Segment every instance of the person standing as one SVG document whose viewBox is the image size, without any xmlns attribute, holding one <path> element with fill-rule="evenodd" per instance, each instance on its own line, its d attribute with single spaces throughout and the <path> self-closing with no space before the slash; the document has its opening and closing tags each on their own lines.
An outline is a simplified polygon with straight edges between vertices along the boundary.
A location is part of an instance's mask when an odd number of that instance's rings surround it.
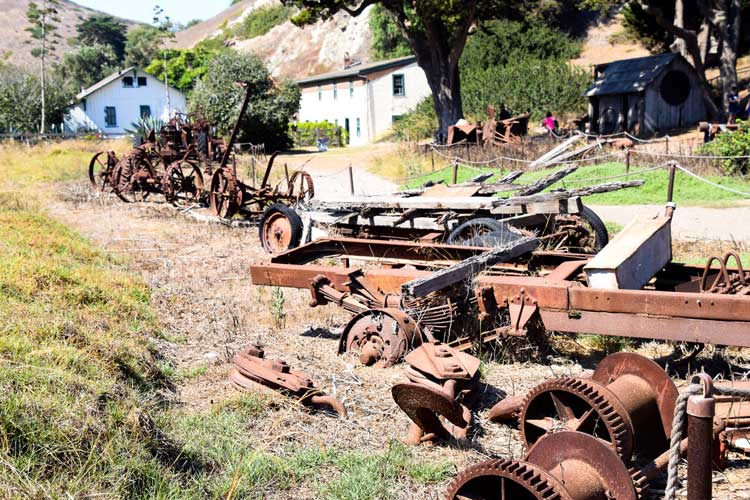
<svg viewBox="0 0 750 500">
<path fill-rule="evenodd" d="M 545 118 L 543 119 L 542 124 L 543 126 L 549 133 L 554 134 L 558 126 L 557 119 L 552 113 L 548 111 Z"/>
<path fill-rule="evenodd" d="M 738 89 L 736 85 L 733 85 L 730 91 L 727 96 L 728 108 L 728 124 L 734 124 L 742 111 L 741 108 L 740 101 L 738 93 Z"/>
</svg>

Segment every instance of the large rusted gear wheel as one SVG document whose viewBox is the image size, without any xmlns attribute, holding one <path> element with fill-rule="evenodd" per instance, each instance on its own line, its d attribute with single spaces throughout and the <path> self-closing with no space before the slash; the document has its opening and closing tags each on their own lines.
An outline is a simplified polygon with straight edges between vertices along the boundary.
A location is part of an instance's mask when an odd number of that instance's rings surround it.
<svg viewBox="0 0 750 500">
<path fill-rule="evenodd" d="M 560 482 L 538 466 L 529 463 L 503 459 L 497 459 L 480 463 L 470 467 L 461 472 L 449 486 L 445 499 L 450 500 L 573 500 Z"/>
<path fill-rule="evenodd" d="M 178 206 L 189 206 L 200 202 L 204 187 L 203 176 L 197 163 L 183 160 L 176 162 L 169 166 L 164 174 L 162 182 L 162 187 L 164 195 L 167 201 Z"/>
<path fill-rule="evenodd" d="M 210 207 L 213 214 L 219 217 L 226 218 L 230 218 L 237 213 L 242 205 L 243 197 L 243 193 L 240 184 L 230 169 L 224 168 L 214 172 L 211 181 L 209 195 Z"/>
<path fill-rule="evenodd" d="M 340 340 L 339 349 L 340 354 L 347 352 L 357 354 L 361 362 L 368 366 L 374 365 L 382 367 L 390 366 L 402 360 L 405 355 L 412 349 L 421 345 L 421 334 L 416 322 L 404 312 L 398 309 L 373 309 L 361 313 L 352 318 L 345 328 Z"/>
<path fill-rule="evenodd" d="M 615 450 L 620 457 L 627 460 L 632 455 L 634 436 L 633 425 L 626 410 L 615 395 L 600 383 L 588 379 L 572 378 L 561 378 L 545 382 L 536 387 L 526 396 L 519 418 L 519 425 L 523 442 L 528 449 L 540 440 L 551 434 L 564 431 L 579 431 L 593 436 L 605 442 Z"/>
</svg>

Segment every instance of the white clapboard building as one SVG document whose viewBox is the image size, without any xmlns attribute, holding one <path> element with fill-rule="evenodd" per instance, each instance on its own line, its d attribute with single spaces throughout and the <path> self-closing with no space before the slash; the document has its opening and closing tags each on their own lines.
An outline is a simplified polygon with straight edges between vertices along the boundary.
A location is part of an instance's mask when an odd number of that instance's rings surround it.
<svg viewBox="0 0 750 500">
<path fill-rule="evenodd" d="M 405 113 L 415 108 L 417 104 L 431 93 L 425 74 L 417 64 L 414 55 L 395 59 L 373 63 L 352 65 L 342 70 L 309 77 L 296 81 L 301 89 L 301 100 L 298 118 L 299 122 L 317 122 L 326 120 L 342 127 L 349 132 L 351 146 L 367 144 L 382 136 Z"/>
<path fill-rule="evenodd" d="M 111 75 L 78 94 L 74 105 L 68 109 L 65 120 L 65 128 L 71 132 L 91 131 L 114 137 L 124 135 L 140 117 L 153 116 L 158 117 L 166 121 L 176 113 L 186 112 L 186 97 L 182 92 L 170 86 L 167 93 L 163 82 L 139 69 L 131 67 Z"/>
</svg>

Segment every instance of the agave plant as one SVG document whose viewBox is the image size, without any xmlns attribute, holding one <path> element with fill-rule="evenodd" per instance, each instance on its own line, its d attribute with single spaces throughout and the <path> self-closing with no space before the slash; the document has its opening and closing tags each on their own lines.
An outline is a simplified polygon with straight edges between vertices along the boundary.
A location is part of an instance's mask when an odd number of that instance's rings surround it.
<svg viewBox="0 0 750 500">
<path fill-rule="evenodd" d="M 134 137 L 134 142 L 141 144 L 148 141 L 146 140 L 153 131 L 157 135 L 166 124 L 164 121 L 159 118 L 153 116 L 141 117 L 138 121 L 131 123 L 130 127 L 124 131 Z"/>
</svg>

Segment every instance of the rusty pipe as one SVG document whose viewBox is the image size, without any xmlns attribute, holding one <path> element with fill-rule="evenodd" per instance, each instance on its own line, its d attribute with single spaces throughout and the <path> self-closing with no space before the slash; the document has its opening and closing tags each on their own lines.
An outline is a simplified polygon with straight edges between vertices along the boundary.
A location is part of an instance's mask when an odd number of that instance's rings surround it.
<svg viewBox="0 0 750 500">
<path fill-rule="evenodd" d="M 711 378 L 705 374 L 701 374 L 697 377 L 701 381 L 704 389 L 703 394 L 690 396 L 688 400 L 687 412 L 688 418 L 688 438 L 690 445 L 688 449 L 688 499 L 693 500 L 712 500 L 712 450 L 714 438 L 713 433 L 713 422 L 716 411 L 714 398 L 712 397 L 713 387 Z"/>
<path fill-rule="evenodd" d="M 343 403 L 334 397 L 329 395 L 313 395 L 310 399 L 310 403 L 314 405 L 327 406 L 333 409 L 335 413 L 337 413 L 339 417 L 343 418 L 347 418 L 347 411 Z"/>
</svg>

